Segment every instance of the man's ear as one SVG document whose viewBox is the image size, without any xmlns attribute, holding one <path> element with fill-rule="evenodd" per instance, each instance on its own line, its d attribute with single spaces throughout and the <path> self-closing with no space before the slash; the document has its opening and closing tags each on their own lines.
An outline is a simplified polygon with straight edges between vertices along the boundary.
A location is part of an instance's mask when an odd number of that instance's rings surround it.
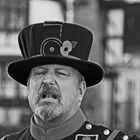
<svg viewBox="0 0 140 140">
<path fill-rule="evenodd" d="M 29 89 L 30 81 L 30 77 L 28 77 L 27 82 L 27 89 Z"/>
<path fill-rule="evenodd" d="M 27 89 L 29 89 L 30 83 L 30 79 L 32 71 L 33 70 L 31 70 L 28 75 L 27 82 Z"/>
<path fill-rule="evenodd" d="M 86 82 L 84 81 L 82 81 L 79 86 L 80 93 L 79 94 L 79 101 L 81 105 L 81 102 L 83 98 L 86 91 L 87 85 L 86 87 Z"/>
</svg>

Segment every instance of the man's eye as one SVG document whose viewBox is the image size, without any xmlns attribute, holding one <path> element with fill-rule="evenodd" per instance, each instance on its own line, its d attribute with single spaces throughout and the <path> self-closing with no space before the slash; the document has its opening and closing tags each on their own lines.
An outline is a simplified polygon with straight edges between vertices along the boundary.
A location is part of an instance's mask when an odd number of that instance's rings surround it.
<svg viewBox="0 0 140 140">
<path fill-rule="evenodd" d="M 45 74 L 45 72 L 41 71 L 37 71 L 39 72 L 35 72 L 36 77 L 37 76 L 40 76 Z"/>
<path fill-rule="evenodd" d="M 61 71 L 57 71 L 57 74 L 67 76 L 71 75 L 67 72 Z"/>
</svg>

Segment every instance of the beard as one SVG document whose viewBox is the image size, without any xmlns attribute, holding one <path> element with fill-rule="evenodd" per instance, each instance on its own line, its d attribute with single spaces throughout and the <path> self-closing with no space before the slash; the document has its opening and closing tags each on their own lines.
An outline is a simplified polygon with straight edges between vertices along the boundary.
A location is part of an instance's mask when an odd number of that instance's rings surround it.
<svg viewBox="0 0 140 140">
<path fill-rule="evenodd" d="M 63 113 L 64 107 L 61 101 L 61 94 L 59 89 L 52 86 L 46 85 L 48 84 L 44 84 L 40 87 L 39 92 L 39 97 L 38 101 L 37 106 L 35 109 L 35 114 L 41 119 L 45 122 L 52 121 L 60 117 Z M 51 96 L 55 96 L 55 97 L 54 101 L 44 100 L 48 97 L 50 97 Z M 46 97 L 43 96 L 47 95 L 46 96 Z"/>
<path fill-rule="evenodd" d="M 44 104 L 36 107 L 35 112 L 35 114 L 41 118 L 44 122 L 52 121 L 56 119 L 62 115 L 63 113 L 63 105 L 61 104 L 56 104 L 51 102 L 47 102 Z"/>
</svg>

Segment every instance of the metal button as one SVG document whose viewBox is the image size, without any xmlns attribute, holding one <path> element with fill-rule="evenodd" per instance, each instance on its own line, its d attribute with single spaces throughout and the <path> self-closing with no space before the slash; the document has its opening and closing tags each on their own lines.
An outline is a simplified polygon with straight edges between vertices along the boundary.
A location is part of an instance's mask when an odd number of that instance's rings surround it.
<svg viewBox="0 0 140 140">
<path fill-rule="evenodd" d="M 105 129 L 103 133 L 105 134 L 103 135 L 109 135 L 110 133 L 111 132 L 107 129 Z"/>
<path fill-rule="evenodd" d="M 129 137 L 126 135 L 124 135 L 123 138 L 123 140 L 128 140 Z"/>
<path fill-rule="evenodd" d="M 86 129 L 90 130 L 91 128 L 92 130 L 92 125 L 91 124 L 87 124 L 86 127 Z"/>
</svg>

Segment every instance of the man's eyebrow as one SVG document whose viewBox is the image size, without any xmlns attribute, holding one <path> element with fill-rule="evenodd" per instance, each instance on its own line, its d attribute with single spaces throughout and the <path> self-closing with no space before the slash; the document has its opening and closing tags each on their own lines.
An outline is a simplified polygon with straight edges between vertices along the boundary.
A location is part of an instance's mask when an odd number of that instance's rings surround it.
<svg viewBox="0 0 140 140">
<path fill-rule="evenodd" d="M 69 72 L 71 70 L 61 67 L 63 68 L 58 68 L 60 67 L 56 68 L 56 70 L 64 70 Z"/>
<path fill-rule="evenodd" d="M 47 70 L 47 68 L 43 67 L 38 67 L 34 69 L 33 70 L 33 71 L 42 70 Z"/>
<path fill-rule="evenodd" d="M 40 66 L 37 68 L 42 69 L 49 69 L 46 67 Z"/>
</svg>

